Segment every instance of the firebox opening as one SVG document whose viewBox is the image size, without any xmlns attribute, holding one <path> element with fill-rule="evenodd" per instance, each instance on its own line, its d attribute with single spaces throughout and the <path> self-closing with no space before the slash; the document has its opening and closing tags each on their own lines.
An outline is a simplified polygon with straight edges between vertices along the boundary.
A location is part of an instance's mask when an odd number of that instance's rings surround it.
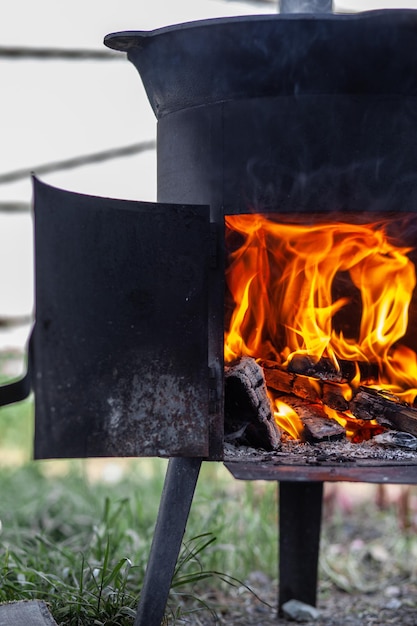
<svg viewBox="0 0 417 626">
<path fill-rule="evenodd" d="M 312 443 L 347 440 L 354 443 L 388 440 L 412 446 L 417 430 L 417 305 L 415 293 L 417 258 L 417 215 L 412 213 L 308 214 L 247 213 L 226 216 L 225 381 L 225 441 L 236 441 L 266 449 L 274 449 L 289 441 Z"/>
</svg>

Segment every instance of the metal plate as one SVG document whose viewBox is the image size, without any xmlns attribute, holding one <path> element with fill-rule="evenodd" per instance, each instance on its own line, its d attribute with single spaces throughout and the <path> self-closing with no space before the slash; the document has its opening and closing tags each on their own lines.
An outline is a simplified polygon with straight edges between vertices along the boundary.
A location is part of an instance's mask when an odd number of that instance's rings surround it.
<svg viewBox="0 0 417 626">
<path fill-rule="evenodd" d="M 35 458 L 106 456 L 207 456 L 209 451 L 208 301 L 210 250 L 209 207 L 185 206 L 116 200 L 72 193 L 51 187 L 35 180 L 36 318 L 33 341 L 35 408 Z"/>
<path fill-rule="evenodd" d="M 321 465 L 314 466 L 277 464 L 261 462 L 257 463 L 249 462 L 234 461 L 223 463 L 236 479 L 245 480 L 261 480 L 282 482 L 286 481 L 303 482 L 355 482 L 389 484 L 417 484 L 417 464 L 395 463 L 380 463 L 335 465 L 331 466 Z"/>
</svg>

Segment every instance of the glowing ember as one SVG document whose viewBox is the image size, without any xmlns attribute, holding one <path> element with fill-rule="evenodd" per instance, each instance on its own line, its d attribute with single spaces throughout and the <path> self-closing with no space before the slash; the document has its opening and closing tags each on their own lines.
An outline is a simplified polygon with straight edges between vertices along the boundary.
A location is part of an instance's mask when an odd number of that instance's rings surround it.
<svg viewBox="0 0 417 626">
<path fill-rule="evenodd" d="M 339 371 L 341 361 L 373 364 L 377 376 L 360 381 L 359 366 L 354 380 L 350 384 L 354 387 L 364 383 L 390 390 L 411 404 L 417 394 L 417 355 L 413 350 L 399 343 L 407 331 L 409 307 L 416 282 L 415 266 L 407 256 L 412 249 L 396 244 L 387 234 L 389 222 L 379 221 L 372 224 L 332 223 L 317 223 L 310 225 L 283 223 L 259 214 L 227 216 L 227 243 L 230 248 L 239 238 L 239 246 L 230 253 L 226 279 L 234 305 L 229 327 L 225 337 L 225 361 L 229 362 L 243 355 L 272 360 L 282 365 L 288 364 L 296 354 L 304 354 L 315 360 L 325 358 Z M 290 426 L 291 434 L 297 433 L 297 426 Z M 282 406 L 276 412 L 282 417 Z"/>
</svg>

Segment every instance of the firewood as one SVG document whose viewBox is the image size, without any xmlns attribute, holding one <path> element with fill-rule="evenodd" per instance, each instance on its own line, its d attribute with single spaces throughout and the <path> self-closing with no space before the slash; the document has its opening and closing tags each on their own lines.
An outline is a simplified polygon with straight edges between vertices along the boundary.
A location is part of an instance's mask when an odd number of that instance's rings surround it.
<svg viewBox="0 0 417 626">
<path fill-rule="evenodd" d="M 289 372 L 283 369 L 276 363 L 272 361 L 261 361 L 258 363 L 262 366 L 267 387 L 285 393 L 293 393 L 293 386 L 296 375 Z"/>
<path fill-rule="evenodd" d="M 324 357 L 317 359 L 305 354 L 295 354 L 288 364 L 288 371 L 298 374 L 315 377 L 325 381 L 330 381 L 343 383 L 351 381 L 357 373 L 357 369 L 359 369 L 362 380 L 377 378 L 378 374 L 377 364 L 365 362 L 359 362 L 343 360 L 338 360 L 339 370 L 330 359 Z"/>
<path fill-rule="evenodd" d="M 305 354 L 295 354 L 288 364 L 288 371 L 291 372 L 308 376 L 312 376 L 324 380 L 341 382 L 345 382 L 353 379 L 356 373 L 355 364 L 347 361 L 340 364 L 340 370 L 327 358 L 315 359 Z"/>
<path fill-rule="evenodd" d="M 310 377 L 291 373 L 278 368 L 270 369 L 265 366 L 263 366 L 266 383 L 267 387 L 283 393 L 291 393 L 297 396 L 308 400 L 314 402 L 319 400 L 321 396 L 321 389 L 319 384 L 314 379 Z"/>
<path fill-rule="evenodd" d="M 317 378 L 293 373 L 287 371 L 278 364 L 271 361 L 259 361 L 263 368 L 267 387 L 276 391 L 283 393 L 289 393 L 312 402 L 316 402 L 320 400 L 329 407 L 342 412 L 348 410 L 349 404 L 344 395 L 346 391 L 346 383 L 329 382 L 325 382 Z"/>
<path fill-rule="evenodd" d="M 321 404 L 307 402 L 293 396 L 288 396 L 284 395 L 279 398 L 295 410 L 303 425 L 304 429 L 302 435 L 302 440 L 311 443 L 318 443 L 324 441 L 336 441 L 345 439 L 346 435 L 345 430 L 337 421 L 327 416 Z"/>
<path fill-rule="evenodd" d="M 413 435 L 417 435 L 417 410 L 402 402 L 392 394 L 366 387 L 360 387 L 358 392 L 350 403 L 350 409 L 353 415 L 358 418 L 368 420 L 375 419 L 379 424 L 390 427 L 397 430 L 409 433 Z"/>
<path fill-rule="evenodd" d="M 346 391 L 350 392 L 350 396 L 352 392 L 351 388 L 347 389 L 347 385 L 343 383 L 323 382 L 322 387 L 322 402 L 329 407 L 341 412 L 347 411 L 349 408 L 349 401 L 345 397 Z"/>
<path fill-rule="evenodd" d="M 268 396 L 262 368 L 251 357 L 242 357 L 239 361 L 225 367 L 225 427 L 226 439 L 235 438 L 235 433 L 239 433 L 236 441 L 245 445 L 262 448 L 269 451 L 279 448 L 281 432 L 274 419 L 271 403 Z"/>
</svg>

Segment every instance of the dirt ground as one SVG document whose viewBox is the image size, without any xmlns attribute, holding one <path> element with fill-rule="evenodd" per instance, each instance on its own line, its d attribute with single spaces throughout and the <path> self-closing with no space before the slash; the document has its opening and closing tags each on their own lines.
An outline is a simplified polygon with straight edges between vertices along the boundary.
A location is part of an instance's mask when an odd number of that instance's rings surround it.
<svg viewBox="0 0 417 626">
<path fill-rule="evenodd" d="M 302 622 L 307 626 L 383 626 L 393 624 L 400 626 L 417 626 L 417 584 L 400 582 L 398 586 L 393 584 L 379 592 L 367 594 L 356 593 L 352 594 L 344 592 L 336 587 L 319 589 L 319 597 L 317 605 L 320 614 L 318 619 Z M 264 585 L 261 594 L 262 602 L 249 592 L 232 592 L 223 597 L 219 594 L 207 594 L 205 600 L 212 609 L 212 613 L 200 609 L 171 623 L 198 626 L 291 626 L 297 622 L 278 616 L 275 606 L 277 590 L 272 584 L 268 590 Z"/>
<path fill-rule="evenodd" d="M 417 487 L 386 486 L 382 489 L 367 485 L 359 486 L 339 485 L 326 489 L 322 532 L 317 601 L 318 619 L 302 622 L 308 626 L 383 626 L 393 624 L 400 626 L 417 626 Z M 253 572 L 246 582 L 252 593 L 244 585 L 217 590 L 199 590 L 198 597 L 208 608 L 185 602 L 185 607 L 194 611 L 169 623 L 199 626 L 290 626 L 296 622 L 277 615 L 278 583 L 269 579 L 261 572 Z"/>
<path fill-rule="evenodd" d="M 400 584 L 396 586 L 392 585 L 388 588 L 377 593 L 369 594 L 349 594 L 336 588 L 328 589 L 319 594 L 319 599 L 317 605 L 321 616 L 316 620 L 302 622 L 308 626 L 380 626 L 394 624 L 401 626 L 417 626 L 417 588 L 415 584 Z M 243 602 L 234 601 L 229 597 L 226 607 L 218 613 L 218 621 L 212 621 L 200 622 L 205 625 L 212 624 L 250 626 L 287 626 L 295 622 L 278 616 L 273 606 L 268 606 L 248 596 Z M 269 596 L 269 602 L 273 603 L 275 599 L 272 592 Z"/>
</svg>

